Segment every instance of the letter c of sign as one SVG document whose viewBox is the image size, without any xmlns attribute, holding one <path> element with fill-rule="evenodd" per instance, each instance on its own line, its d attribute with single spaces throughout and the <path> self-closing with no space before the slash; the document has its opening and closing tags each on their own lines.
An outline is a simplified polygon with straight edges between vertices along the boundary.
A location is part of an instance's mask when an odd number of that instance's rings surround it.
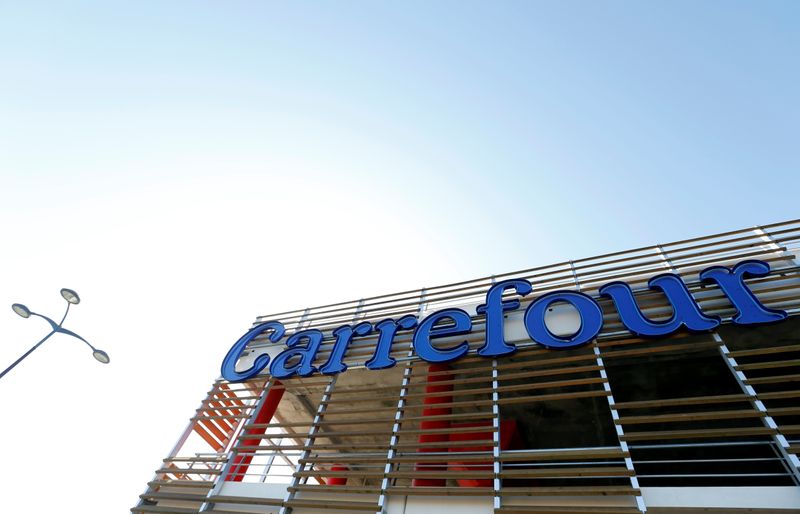
<svg viewBox="0 0 800 514">
<path fill-rule="evenodd" d="M 259 374 L 269 363 L 270 359 L 269 355 L 265 354 L 260 355 L 256 358 L 252 367 L 242 372 L 235 371 L 236 365 L 242 353 L 250 342 L 262 333 L 270 329 L 274 330 L 267 338 L 274 343 L 279 341 L 283 336 L 285 332 L 285 328 L 283 324 L 277 321 L 270 321 L 258 325 L 254 327 L 242 336 L 231 348 L 225 357 L 222 364 L 221 371 L 222 376 L 227 380 L 233 382 L 243 381 Z"/>
</svg>

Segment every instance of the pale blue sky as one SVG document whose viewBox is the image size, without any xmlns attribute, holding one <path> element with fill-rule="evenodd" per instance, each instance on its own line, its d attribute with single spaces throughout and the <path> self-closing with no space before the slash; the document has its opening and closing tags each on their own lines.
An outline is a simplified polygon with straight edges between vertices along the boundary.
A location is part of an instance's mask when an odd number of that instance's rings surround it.
<svg viewBox="0 0 800 514">
<path fill-rule="evenodd" d="M 55 317 L 61 308 L 59 287 L 73 287 L 85 298 L 66 325 L 109 352 L 113 362 L 104 368 L 67 341 L 50 341 L 0 383 L 5 410 L 40 423 L 0 426 L 4 441 L 52 441 L 54 432 L 31 399 L 46 398 L 51 418 L 65 420 L 58 437 L 74 453 L 56 459 L 97 483 L 98 496 L 81 511 L 92 514 L 129 508 L 214 378 L 225 352 L 256 315 L 458 280 L 798 217 L 800 89 L 800 5 L 796 2 L 244 2 L 158 1 L 126 2 L 0 2 L 0 314 L 0 367 L 18 357 L 47 328 L 17 317 L 3 305 L 20 301 Z M 73 480 L 54 480 L 46 498 L 28 478 L 41 467 L 22 443 L 4 458 L 18 467 L 0 466 L 0 483 L 20 491 L 20 498 L 41 497 L 38 510 L 63 511 L 62 498 L 80 489 Z M 96 446 L 128 452 L 114 476 L 96 472 L 108 452 Z M 162 423 L 135 424 L 134 415 L 146 404 L 146 417 Z M 123 445 L 109 426 L 128 430 Z M 73 391 L 90 393 L 77 407 Z M 80 414 L 85 424 L 66 423 Z"/>
<path fill-rule="evenodd" d="M 550 2 L 286 3 L 172 2 L 11 3 L 4 9 L 1 36 L 3 79 L 0 101 L 3 170 L 13 176 L 11 202 L 28 203 L 25 194 L 51 177 L 79 194 L 88 187 L 101 193 L 119 188 L 221 173 L 319 175 L 381 195 L 398 208 L 414 209 L 449 231 L 458 227 L 444 220 L 443 205 L 463 204 L 463 220 L 503 238 L 520 238 L 515 250 L 526 251 L 532 238 L 543 238 L 561 254 L 579 255 L 793 216 L 793 181 L 798 169 L 798 4 L 791 2 Z M 269 166 L 284 159 L 314 163 L 313 170 Z M 772 187 L 754 187 L 759 179 L 773 179 Z M 493 256 L 483 266 L 507 265 Z M 527 257 L 507 264 L 526 265 Z"/>
</svg>

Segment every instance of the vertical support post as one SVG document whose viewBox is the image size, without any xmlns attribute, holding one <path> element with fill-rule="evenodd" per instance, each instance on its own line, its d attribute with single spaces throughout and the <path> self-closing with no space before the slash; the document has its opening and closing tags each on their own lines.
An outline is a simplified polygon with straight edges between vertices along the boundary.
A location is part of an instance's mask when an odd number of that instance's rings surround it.
<svg viewBox="0 0 800 514">
<path fill-rule="evenodd" d="M 577 291 L 581 291 L 581 283 L 580 283 L 574 262 L 571 259 L 569 262 L 571 271 L 576 288 Z"/>
<path fill-rule="evenodd" d="M 384 476 L 381 483 L 381 489 L 378 501 L 378 509 L 376 514 L 386 514 L 388 496 L 387 491 L 390 486 L 390 481 L 389 474 L 392 470 L 394 466 L 393 460 L 397 455 L 397 451 L 396 447 L 399 442 L 399 432 L 406 405 L 409 386 L 411 376 L 414 351 L 413 347 L 410 347 L 408 352 L 406 366 L 404 370 L 400 389 L 400 393 L 396 409 L 387 458 L 384 470 Z M 426 304 L 426 288 L 420 289 L 419 302 L 417 309 L 417 315 L 420 316 L 424 312 Z"/>
<path fill-rule="evenodd" d="M 767 247 L 775 251 L 780 251 L 780 245 L 776 243 L 769 233 L 767 233 L 761 226 L 757 226 L 753 228 L 753 232 L 763 241 L 767 243 Z"/>
<path fill-rule="evenodd" d="M 297 323 L 295 328 L 295 332 L 302 330 L 307 323 L 310 313 L 311 308 L 305 308 L 303 313 Z"/>
<path fill-rule="evenodd" d="M 671 261 L 668 256 L 666 252 L 661 244 L 656 244 L 656 248 L 660 258 L 663 262 L 664 266 L 671 271 L 675 273 L 676 269 Z"/>
<path fill-rule="evenodd" d="M 403 374 L 398 402 L 393 423 L 386 463 L 384 469 L 384 476 L 381 483 L 380 495 L 378 499 L 378 514 L 385 514 L 387 506 L 387 491 L 390 486 L 390 482 L 389 474 L 392 470 L 394 465 L 393 461 L 397 454 L 397 446 L 399 442 L 399 432 L 402 418 L 404 413 L 412 369 L 412 362 L 413 349 L 410 349 L 408 354 L 409 360 L 406 364 Z"/>
<path fill-rule="evenodd" d="M 774 446 L 786 464 L 787 469 L 796 485 L 800 485 L 800 460 L 797 455 L 789 452 L 789 443 L 783 434 L 778 431 L 778 427 L 776 423 L 761 400 L 758 399 L 757 394 L 754 388 L 746 383 L 747 378 L 743 371 L 736 370 L 737 362 L 735 358 L 730 356 L 730 352 L 724 341 L 718 333 L 714 332 L 712 336 L 715 342 L 719 344 L 719 352 L 743 392 L 747 397 L 754 409 L 763 414 L 761 420 L 766 427 L 776 431 L 772 436 Z"/>
<path fill-rule="evenodd" d="M 362 313 L 365 302 L 365 299 L 361 298 L 359 301 L 354 312 L 353 320 L 352 321 L 353 325 L 357 324 L 362 316 Z"/>
<path fill-rule="evenodd" d="M 338 375 L 332 375 L 325 389 L 306 439 L 303 450 L 300 456 L 291 484 L 287 489 L 287 493 L 281 508 L 278 514 L 290 514 L 293 508 L 288 504 L 294 499 L 296 488 L 300 484 L 301 480 L 299 474 L 305 470 L 307 460 L 310 454 L 312 446 L 320 427 L 320 424 L 327 408 L 327 404 L 331 397 Z"/>
<path fill-rule="evenodd" d="M 598 367 L 599 367 L 604 389 L 607 394 L 606 397 L 612 417 L 621 450 L 627 455 L 624 459 L 626 468 L 632 472 L 630 477 L 631 488 L 638 490 L 639 485 L 627 442 L 623 440 L 624 432 L 622 425 L 618 423 L 619 416 L 614 397 L 608 379 L 603 360 L 597 340 L 593 341 L 593 349 Z M 643 513 L 647 511 L 642 495 L 635 496 L 638 510 Z"/>
<path fill-rule="evenodd" d="M 270 385 L 265 396 L 259 400 L 260 406 L 258 410 L 253 411 L 247 423 L 243 423 L 242 426 L 255 424 L 260 425 L 269 423 L 273 417 L 282 398 L 285 390 L 279 381 L 271 378 L 269 384 Z M 252 461 L 253 455 L 243 455 L 238 453 L 231 459 L 232 465 L 231 469 L 232 473 L 231 481 L 242 481 L 245 473 Z M 246 439 L 242 439 L 241 446 L 259 446 L 262 441 L 260 435 L 264 433 L 267 429 L 257 428 L 249 431 L 246 435 L 255 436 Z"/>
<path fill-rule="evenodd" d="M 211 510 L 215 504 L 210 499 L 214 496 L 219 494 L 227 477 L 230 473 L 232 467 L 236 464 L 236 460 L 235 456 L 236 452 L 234 444 L 229 451 L 227 460 L 220 474 L 216 476 L 216 481 L 214 485 L 207 495 L 205 501 L 200 507 L 198 512 L 205 512 Z M 242 425 L 251 424 L 255 422 L 276 382 L 276 379 L 270 378 L 261 393 L 249 417 Z"/>
<path fill-rule="evenodd" d="M 268 458 L 261 475 L 260 474 L 259 480 L 261 483 L 265 483 L 266 479 L 269 474 L 274 463 L 276 457 L 280 450 L 274 450 Z M 269 444 L 275 446 L 275 442 L 274 439 L 266 439 Z"/>
<path fill-rule="evenodd" d="M 768 415 L 766 408 L 758 398 L 753 387 L 746 384 L 746 375 L 741 371 L 736 370 L 737 363 L 735 359 L 730 356 L 730 351 L 719 334 L 715 331 L 711 336 L 719 346 L 718 350 L 729 370 L 750 402 L 754 409 L 763 414 L 762 421 L 766 427 L 777 431 L 777 425 L 772 417 Z M 788 451 L 789 444 L 784 435 L 776 432 L 773 436 L 774 447 L 778 455 L 783 461 L 795 484 L 800 485 L 800 461 L 797 456 Z M 768 247 L 775 251 L 780 251 L 780 247 L 763 228 L 756 226 L 753 230 L 762 240 L 768 243 Z M 666 262 L 670 262 L 660 245 L 659 249 Z"/>
<path fill-rule="evenodd" d="M 638 479 L 630 455 L 630 451 L 627 443 L 624 439 L 624 431 L 622 425 L 618 424 L 619 416 L 615 401 L 607 375 L 597 339 L 592 342 L 596 363 L 600 370 L 600 375 L 603 382 L 603 386 L 612 418 L 615 428 L 620 448 L 626 455 L 624 460 L 627 470 L 631 472 L 630 479 L 631 487 L 637 491 L 639 487 Z M 638 494 L 635 498 L 638 510 L 643 513 L 647 510 L 642 496 Z M 581 292 L 581 288 L 573 262 L 569 261 L 572 270 L 577 290 Z"/>
<path fill-rule="evenodd" d="M 493 508 L 496 510 L 501 508 L 501 480 L 500 476 L 501 470 L 500 454 L 501 450 L 501 444 L 499 400 L 499 395 L 498 391 L 499 385 L 499 373 L 497 367 L 497 359 L 492 359 L 492 415 L 493 437 Z"/>
</svg>

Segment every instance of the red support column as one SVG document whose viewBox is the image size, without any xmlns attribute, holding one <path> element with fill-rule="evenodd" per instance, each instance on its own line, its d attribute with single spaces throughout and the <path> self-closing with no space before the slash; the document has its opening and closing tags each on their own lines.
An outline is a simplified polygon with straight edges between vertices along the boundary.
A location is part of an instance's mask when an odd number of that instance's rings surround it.
<svg viewBox="0 0 800 514">
<path fill-rule="evenodd" d="M 328 477 L 325 481 L 326 485 L 345 486 L 347 483 L 348 477 Z M 342 465 L 334 465 L 331 467 L 331 471 L 349 471 L 349 467 Z"/>
<path fill-rule="evenodd" d="M 452 406 L 442 407 L 436 407 L 441 404 L 451 404 L 453 400 L 453 395 L 429 396 L 433 393 L 453 392 L 453 384 L 436 385 L 439 382 L 452 381 L 452 374 L 444 373 L 440 375 L 428 376 L 425 392 L 423 417 L 443 415 L 449 415 L 452 410 Z M 411 484 L 416 487 L 442 487 L 446 485 L 446 478 L 414 478 Z M 447 457 L 443 457 L 444 462 L 417 464 L 414 471 L 444 471 L 448 468 Z M 450 437 L 448 432 L 432 434 L 421 434 L 418 440 L 419 443 L 441 442 L 448 442 Z M 433 420 L 427 421 L 423 420 L 420 424 L 421 430 L 440 429 L 450 429 L 450 420 Z M 431 364 L 428 368 L 428 373 L 433 373 L 452 370 L 448 364 Z M 437 452 L 448 452 L 447 445 L 443 447 L 425 447 L 417 449 L 418 453 Z"/>
<path fill-rule="evenodd" d="M 268 392 L 264 402 L 254 421 L 254 424 L 266 424 L 270 422 L 275 413 L 284 393 L 285 389 L 280 382 L 276 380 Z M 252 454 L 235 454 L 233 462 L 230 471 L 225 480 L 230 481 L 241 482 L 253 458 Z M 262 440 L 261 438 L 253 438 L 251 439 L 242 439 L 240 443 L 234 446 L 259 446 Z M 266 428 L 257 428 L 253 429 L 247 429 L 246 435 L 260 435 L 265 433 Z"/>
</svg>

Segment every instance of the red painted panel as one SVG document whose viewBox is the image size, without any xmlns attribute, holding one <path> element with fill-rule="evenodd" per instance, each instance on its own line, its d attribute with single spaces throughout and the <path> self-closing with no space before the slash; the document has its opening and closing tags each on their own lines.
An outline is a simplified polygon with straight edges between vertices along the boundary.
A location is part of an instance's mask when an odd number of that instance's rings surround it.
<svg viewBox="0 0 800 514">
<path fill-rule="evenodd" d="M 423 416 L 449 415 L 452 411 L 452 407 L 436 407 L 436 405 L 452 403 L 453 396 L 449 395 L 443 396 L 425 396 L 424 403 Z M 438 386 L 436 382 L 451 381 L 454 376 L 446 373 L 427 377 L 427 385 L 425 389 L 426 394 L 446 392 L 453 392 L 453 383 Z M 421 421 L 420 426 L 421 430 L 438 429 L 450 429 L 450 420 Z M 446 486 L 446 479 L 432 478 L 415 478 L 412 482 L 412 486 L 440 486 Z M 438 434 L 421 434 L 418 439 L 419 443 L 440 442 L 449 441 L 449 434 L 445 432 Z M 415 471 L 442 471 L 447 469 L 447 462 L 420 464 L 415 465 Z M 430 364 L 428 368 L 429 373 L 448 371 L 452 368 L 446 364 Z M 432 447 L 418 448 L 418 453 L 437 452 L 446 452 L 447 448 Z"/>
</svg>

